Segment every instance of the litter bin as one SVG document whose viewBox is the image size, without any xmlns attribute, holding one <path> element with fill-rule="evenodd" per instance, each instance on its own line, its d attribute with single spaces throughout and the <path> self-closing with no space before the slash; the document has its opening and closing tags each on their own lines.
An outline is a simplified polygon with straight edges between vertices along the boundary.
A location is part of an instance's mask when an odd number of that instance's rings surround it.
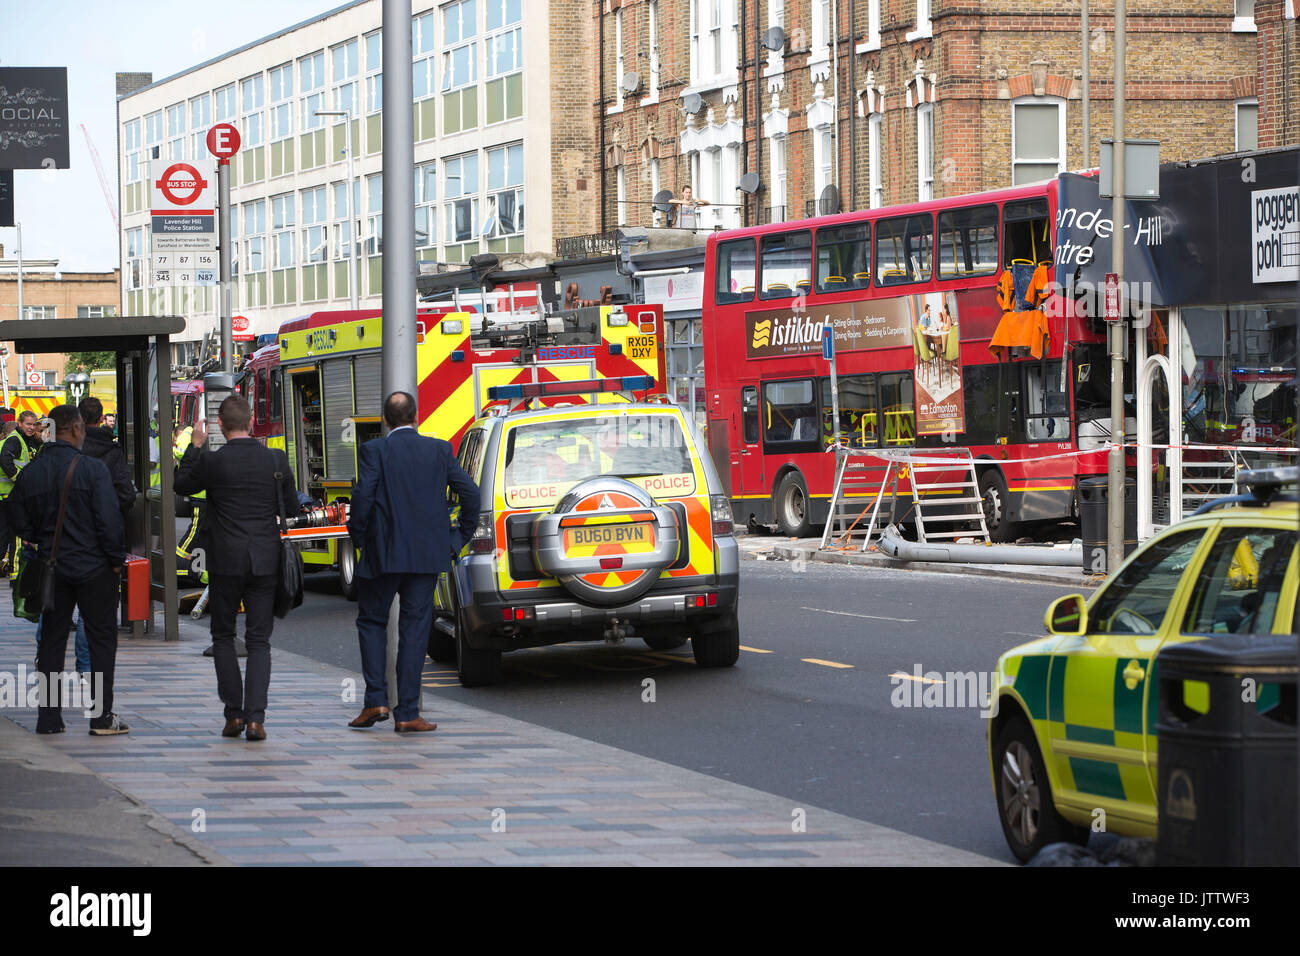
<svg viewBox="0 0 1300 956">
<path fill-rule="evenodd" d="M 1170 645 L 1158 654 L 1156 673 L 1158 688 L 1158 861 L 1166 865 L 1294 865 L 1299 862 L 1297 828 L 1297 648 L 1295 635 L 1217 635 L 1206 640 Z"/>
<path fill-rule="evenodd" d="M 1108 573 L 1112 570 L 1107 563 L 1108 519 L 1108 478 L 1104 476 L 1079 478 L 1079 505 L 1084 571 L 1091 573 Z M 1124 556 L 1129 555 L 1137 546 L 1136 513 L 1136 481 L 1132 478 L 1125 478 L 1124 541 Z"/>
</svg>

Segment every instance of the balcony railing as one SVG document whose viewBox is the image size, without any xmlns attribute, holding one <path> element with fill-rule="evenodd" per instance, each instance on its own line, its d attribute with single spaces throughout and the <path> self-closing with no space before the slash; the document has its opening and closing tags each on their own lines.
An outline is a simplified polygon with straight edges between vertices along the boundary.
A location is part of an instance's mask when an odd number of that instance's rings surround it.
<svg viewBox="0 0 1300 956">
<path fill-rule="evenodd" d="M 762 224 L 767 224 L 783 222 L 787 220 L 787 213 L 788 207 L 785 205 L 764 207 L 762 215 Z"/>
</svg>

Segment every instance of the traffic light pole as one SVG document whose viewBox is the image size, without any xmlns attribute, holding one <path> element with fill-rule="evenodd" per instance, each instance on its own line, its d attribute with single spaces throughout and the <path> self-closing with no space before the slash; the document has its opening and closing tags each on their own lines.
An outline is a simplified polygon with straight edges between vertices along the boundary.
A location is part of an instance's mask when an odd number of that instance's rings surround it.
<svg viewBox="0 0 1300 956">
<path fill-rule="evenodd" d="M 1125 280 L 1125 102 L 1126 0 L 1115 0 L 1114 123 L 1113 170 L 1112 175 L 1113 193 L 1112 272 L 1116 275 L 1122 309 L 1119 320 L 1108 323 L 1108 334 L 1111 363 L 1111 446 L 1108 457 L 1108 501 L 1107 570 L 1113 574 L 1124 557 L 1125 476 L 1124 471 L 1124 346 L 1127 330 L 1124 318 L 1127 298 L 1123 293 Z"/>
</svg>

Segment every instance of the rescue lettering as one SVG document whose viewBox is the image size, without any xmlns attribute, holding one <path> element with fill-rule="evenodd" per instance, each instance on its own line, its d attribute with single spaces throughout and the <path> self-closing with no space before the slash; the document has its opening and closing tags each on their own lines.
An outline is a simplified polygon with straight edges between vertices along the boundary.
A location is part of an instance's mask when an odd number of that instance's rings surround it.
<svg viewBox="0 0 1300 956">
<path fill-rule="evenodd" d="M 537 349 L 538 361 L 553 361 L 596 358 L 596 345 L 556 345 L 554 346 L 542 346 Z"/>
</svg>

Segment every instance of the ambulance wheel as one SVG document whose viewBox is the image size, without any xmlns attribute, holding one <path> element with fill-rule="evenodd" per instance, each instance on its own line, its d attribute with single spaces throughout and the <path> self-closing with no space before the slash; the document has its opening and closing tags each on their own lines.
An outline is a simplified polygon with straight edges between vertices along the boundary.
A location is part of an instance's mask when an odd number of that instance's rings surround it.
<svg viewBox="0 0 1300 956">
<path fill-rule="evenodd" d="M 1005 480 L 1000 472 L 993 467 L 980 472 L 978 482 L 985 523 L 991 541 L 1001 543 L 1015 540 L 1019 531 L 1019 523 L 1008 520 L 1008 492 Z"/>
<path fill-rule="evenodd" d="M 470 646 L 466 639 L 463 615 L 458 615 L 455 644 L 458 678 L 462 686 L 469 688 L 499 683 L 501 676 L 501 662 L 502 652 L 498 650 L 479 650 Z"/>
<path fill-rule="evenodd" d="M 640 635 L 642 639 L 650 649 L 658 651 L 672 650 L 685 644 L 688 639 L 687 635 L 674 630 L 663 630 L 661 631 L 648 631 Z"/>
<path fill-rule="evenodd" d="M 338 574 L 341 593 L 349 601 L 357 601 L 356 577 L 355 576 L 357 557 L 355 549 L 349 541 L 340 541 L 337 546 L 338 556 Z"/>
<path fill-rule="evenodd" d="M 691 638 L 693 655 L 698 667 L 729 667 L 734 665 L 739 657 L 740 640 L 738 620 L 734 610 L 728 616 L 696 632 Z"/>
<path fill-rule="evenodd" d="M 1070 842 L 1082 845 L 1088 842 L 1089 829 L 1069 822 L 1055 810 L 1050 783 L 1034 732 L 1022 715 L 1009 718 L 997 735 L 994 745 L 995 789 L 1001 826 L 1012 853 L 1021 862 L 1027 862 L 1045 846 L 1060 842 Z"/>
<path fill-rule="evenodd" d="M 810 504 L 806 484 L 798 472 L 792 471 L 784 476 L 778 486 L 775 497 L 774 508 L 779 531 L 785 536 L 797 538 L 807 536 L 811 526 L 809 514 Z"/>
</svg>

